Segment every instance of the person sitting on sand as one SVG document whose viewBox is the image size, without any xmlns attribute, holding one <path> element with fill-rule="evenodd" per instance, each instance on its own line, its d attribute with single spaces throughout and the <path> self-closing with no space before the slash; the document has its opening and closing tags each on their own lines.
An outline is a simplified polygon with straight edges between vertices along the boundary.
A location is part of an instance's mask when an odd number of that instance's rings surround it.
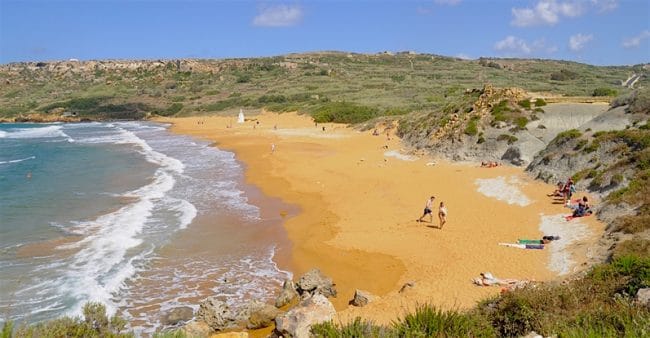
<svg viewBox="0 0 650 338">
<path fill-rule="evenodd" d="M 374 136 L 379 136 L 379 133 L 377 129 L 374 129 L 373 133 L 371 134 Z"/>
<path fill-rule="evenodd" d="M 552 193 L 548 194 L 547 195 L 547 196 L 552 197 L 561 197 L 563 188 L 564 185 L 562 181 L 560 181 L 557 183 L 557 187 Z"/>
<path fill-rule="evenodd" d="M 428 222 L 432 223 L 433 222 L 432 209 L 432 204 L 435 199 L 435 196 L 431 196 L 426 202 L 423 214 L 417 221 L 418 222 L 423 222 L 423 218 L 427 215 L 429 215 L 430 219 L 430 221 Z"/>
<path fill-rule="evenodd" d="M 588 202 L 588 198 L 585 196 L 578 202 L 578 206 L 575 210 L 572 216 L 575 217 L 582 217 L 591 212 Z"/>
<path fill-rule="evenodd" d="M 444 204 L 444 202 L 440 202 L 439 208 L 439 212 L 438 214 L 440 222 L 439 229 L 442 229 L 444 224 L 446 223 L 447 209 Z"/>
</svg>

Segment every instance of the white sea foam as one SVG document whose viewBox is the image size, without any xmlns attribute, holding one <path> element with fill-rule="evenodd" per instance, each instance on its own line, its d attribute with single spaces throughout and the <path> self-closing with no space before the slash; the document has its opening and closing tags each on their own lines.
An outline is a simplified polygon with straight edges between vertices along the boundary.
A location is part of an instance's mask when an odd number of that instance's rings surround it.
<svg viewBox="0 0 650 338">
<path fill-rule="evenodd" d="M 419 158 L 418 157 L 410 155 L 400 153 L 400 152 L 395 150 L 392 150 L 384 152 L 384 156 L 388 157 L 392 157 L 405 161 L 415 161 Z"/>
<path fill-rule="evenodd" d="M 515 204 L 523 207 L 530 204 L 531 200 L 517 187 L 522 183 L 515 177 L 510 177 L 507 181 L 505 177 L 500 176 L 495 178 L 481 179 L 476 179 L 475 183 L 478 187 L 477 191 L 485 195 L 510 204 Z"/>
<path fill-rule="evenodd" d="M 7 131 L 0 135 L 1 138 L 18 139 L 45 138 L 56 138 L 60 137 L 64 138 L 69 142 L 75 142 L 72 138 L 64 132 L 62 130 L 62 125 L 50 125 L 45 127 L 27 128 L 17 128 Z"/>
<path fill-rule="evenodd" d="M 552 244 L 545 246 L 550 250 L 551 256 L 548 265 L 549 269 L 556 272 L 560 275 L 564 275 L 571 272 L 571 269 L 576 262 L 571 259 L 571 254 L 568 250 L 570 245 L 583 239 L 590 235 L 590 230 L 586 225 L 580 222 L 580 219 L 574 219 L 568 223 L 562 214 L 556 215 L 541 215 L 539 230 L 545 235 L 551 235 L 560 236 L 560 239 L 552 242 Z"/>
<path fill-rule="evenodd" d="M 34 159 L 37 157 L 33 156 L 31 156 L 26 158 L 13 160 L 4 161 L 0 161 L 0 164 L 6 164 L 17 163 L 28 160 Z"/>
</svg>

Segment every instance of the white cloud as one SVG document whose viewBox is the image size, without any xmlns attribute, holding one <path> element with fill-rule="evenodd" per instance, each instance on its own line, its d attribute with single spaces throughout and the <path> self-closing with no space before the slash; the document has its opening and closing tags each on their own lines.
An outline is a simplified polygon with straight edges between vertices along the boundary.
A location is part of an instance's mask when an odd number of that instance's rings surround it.
<svg viewBox="0 0 650 338">
<path fill-rule="evenodd" d="M 555 0 L 541 0 L 532 8 L 512 8 L 511 12 L 513 16 L 512 25 L 522 27 L 545 25 L 554 25 L 559 22 L 561 17 L 576 17 L 582 15 L 584 12 L 584 7 L 581 2 L 559 2 Z"/>
<path fill-rule="evenodd" d="M 572 51 L 577 52 L 581 51 L 585 47 L 587 43 L 593 40 L 593 35 L 590 34 L 586 35 L 581 33 L 577 33 L 579 34 L 574 35 L 569 38 L 569 49 Z"/>
<path fill-rule="evenodd" d="M 253 20 L 253 25 L 264 27 L 286 27 L 295 25 L 301 21 L 303 16 L 303 12 L 301 8 L 297 6 L 279 5 L 260 8 L 258 15 Z"/>
<path fill-rule="evenodd" d="M 501 52 L 516 54 L 530 54 L 532 51 L 531 47 L 522 39 L 513 36 L 509 36 L 504 39 L 495 43 L 494 49 Z"/>
<path fill-rule="evenodd" d="M 507 56 L 525 56 L 533 54 L 552 54 L 558 51 L 558 47 L 554 45 L 548 45 L 544 38 L 538 39 L 531 43 L 527 42 L 523 39 L 513 36 L 508 36 L 502 40 L 496 42 L 493 47 L 497 51 L 502 53 Z"/>
<path fill-rule="evenodd" d="M 591 3 L 597 8 L 600 13 L 611 11 L 617 8 L 618 6 L 618 0 L 591 0 Z"/>
<path fill-rule="evenodd" d="M 454 6 L 460 3 L 463 0 L 434 0 L 435 3 L 439 5 L 445 5 Z"/>
<path fill-rule="evenodd" d="M 472 58 L 468 55 L 464 53 L 460 53 L 455 56 L 458 58 L 464 60 L 471 60 Z"/>
<path fill-rule="evenodd" d="M 633 37 L 627 38 L 623 40 L 622 45 L 625 48 L 638 48 L 644 40 L 650 38 L 650 32 L 649 30 L 645 30 L 638 35 Z"/>
</svg>

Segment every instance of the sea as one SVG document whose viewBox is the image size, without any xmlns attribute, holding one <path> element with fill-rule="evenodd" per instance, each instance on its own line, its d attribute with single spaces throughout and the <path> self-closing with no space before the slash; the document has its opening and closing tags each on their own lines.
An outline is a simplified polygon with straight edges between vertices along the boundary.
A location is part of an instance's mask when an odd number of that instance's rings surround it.
<svg viewBox="0 0 650 338">
<path fill-rule="evenodd" d="M 92 122 L 88 123 L 18 124 L 0 124 L 0 322 L 34 323 L 63 316 L 80 316 L 85 303 L 91 301 L 105 303 L 109 314 L 118 314 L 129 322 L 129 328 L 139 335 L 148 335 L 165 327 L 161 317 L 173 307 L 188 306 L 197 309 L 200 301 L 209 296 L 219 296 L 233 306 L 252 298 L 265 300 L 272 299 L 284 279 L 293 277 L 289 272 L 281 270 L 276 263 L 279 253 L 287 251 L 288 243 L 282 225 L 283 218 L 296 211 L 278 200 L 265 196 L 244 181 L 244 168 L 232 152 L 221 150 L 206 141 L 170 133 L 168 125 L 149 122 Z"/>
</svg>

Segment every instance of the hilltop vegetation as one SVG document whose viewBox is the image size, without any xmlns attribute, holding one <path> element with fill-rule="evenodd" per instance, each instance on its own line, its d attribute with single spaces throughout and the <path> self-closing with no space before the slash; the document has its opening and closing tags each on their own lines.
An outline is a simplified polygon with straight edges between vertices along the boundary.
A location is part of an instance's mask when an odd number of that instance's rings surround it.
<svg viewBox="0 0 650 338">
<path fill-rule="evenodd" d="M 137 119 L 153 114 L 169 116 L 218 113 L 236 110 L 265 108 L 274 111 L 298 111 L 312 114 L 322 120 L 356 123 L 377 116 L 434 111 L 446 105 L 448 96 L 468 88 L 481 88 L 485 82 L 498 87 L 516 86 L 528 91 L 568 95 L 590 96 L 594 93 L 629 92 L 621 84 L 630 74 L 648 72 L 643 66 L 600 67 L 572 62 L 544 60 L 496 59 L 466 60 L 423 54 L 373 55 L 325 52 L 250 59 L 143 61 L 109 61 L 17 63 L 0 66 L 0 118 L 11 118 L 35 113 L 48 115 L 70 111 L 83 118 L 98 119 L 126 118 Z M 636 85 L 648 85 L 650 81 L 646 75 Z"/>
</svg>

